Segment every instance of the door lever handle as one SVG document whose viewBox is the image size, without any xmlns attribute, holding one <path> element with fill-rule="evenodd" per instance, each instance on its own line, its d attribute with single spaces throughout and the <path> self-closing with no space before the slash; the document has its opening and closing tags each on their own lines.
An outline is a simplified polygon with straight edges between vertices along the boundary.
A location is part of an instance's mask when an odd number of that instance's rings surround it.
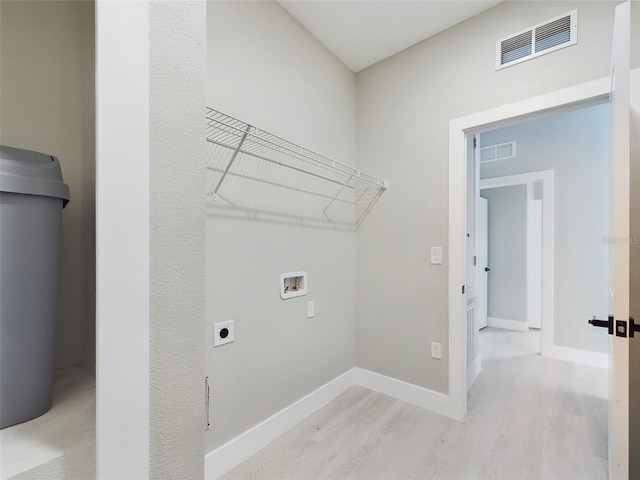
<svg viewBox="0 0 640 480">
<path fill-rule="evenodd" d="M 634 332 L 640 332 L 640 324 L 636 324 L 634 318 L 635 317 L 630 317 L 629 320 L 630 327 L 629 330 L 629 336 L 630 338 L 634 338 Z"/>
<path fill-rule="evenodd" d="M 614 326 L 614 317 L 609 315 L 608 320 L 600 320 L 593 316 L 593 318 L 589 320 L 588 319 L 588 323 L 594 326 L 599 327 L 603 327 L 608 328 L 608 333 L 613 336 Z M 637 331 L 640 331 L 640 327 L 639 330 Z"/>
</svg>

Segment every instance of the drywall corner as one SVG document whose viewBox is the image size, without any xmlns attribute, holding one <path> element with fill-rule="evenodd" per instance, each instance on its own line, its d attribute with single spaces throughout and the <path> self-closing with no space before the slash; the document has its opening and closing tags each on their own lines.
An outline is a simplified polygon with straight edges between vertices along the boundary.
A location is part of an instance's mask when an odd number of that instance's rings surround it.
<svg viewBox="0 0 640 480">
<path fill-rule="evenodd" d="M 205 89 L 206 2 L 149 2 L 149 110 L 150 114 L 149 147 L 149 231 L 150 333 L 149 367 L 150 381 L 149 474 L 151 478 L 202 478 L 204 474 L 204 422 L 203 413 L 205 297 L 205 225 L 204 179 L 205 167 Z"/>
</svg>

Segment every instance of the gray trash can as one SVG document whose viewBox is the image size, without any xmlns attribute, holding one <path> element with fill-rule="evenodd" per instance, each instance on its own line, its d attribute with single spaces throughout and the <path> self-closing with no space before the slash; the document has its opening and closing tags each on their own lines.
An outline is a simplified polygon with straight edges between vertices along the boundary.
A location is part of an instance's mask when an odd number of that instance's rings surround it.
<svg viewBox="0 0 640 480">
<path fill-rule="evenodd" d="M 61 215 L 62 209 L 69 201 L 69 187 L 63 183 L 59 160 L 53 156 L 22 149 L 0 146 L 0 429 L 32 419 L 43 414 L 51 408 L 53 378 Z"/>
</svg>

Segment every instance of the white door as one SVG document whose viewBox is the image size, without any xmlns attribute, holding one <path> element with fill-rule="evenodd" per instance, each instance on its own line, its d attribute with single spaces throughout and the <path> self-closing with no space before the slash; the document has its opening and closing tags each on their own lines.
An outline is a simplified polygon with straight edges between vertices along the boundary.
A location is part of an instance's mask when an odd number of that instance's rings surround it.
<svg viewBox="0 0 640 480">
<path fill-rule="evenodd" d="M 527 205 L 527 321 L 530 328 L 540 329 L 542 316 L 542 199 L 538 199 L 534 198 L 535 185 L 531 183 L 527 185 L 528 192 Z"/>
<path fill-rule="evenodd" d="M 629 321 L 629 258 L 630 173 L 630 2 L 616 6 L 613 43 L 612 88 L 611 97 L 612 115 L 612 223 L 610 245 L 611 262 L 610 291 L 612 295 L 613 314 L 616 321 Z M 627 336 L 621 337 L 614 334 L 611 338 L 610 349 L 611 354 L 609 403 L 610 407 L 609 430 L 609 478 L 613 480 L 629 478 L 629 348 Z"/>
<path fill-rule="evenodd" d="M 484 198 L 478 196 L 478 219 L 477 232 L 478 248 L 477 252 L 478 276 L 477 305 L 476 322 L 478 330 L 487 327 L 488 305 L 488 275 L 489 271 L 488 260 L 488 201 Z"/>
</svg>

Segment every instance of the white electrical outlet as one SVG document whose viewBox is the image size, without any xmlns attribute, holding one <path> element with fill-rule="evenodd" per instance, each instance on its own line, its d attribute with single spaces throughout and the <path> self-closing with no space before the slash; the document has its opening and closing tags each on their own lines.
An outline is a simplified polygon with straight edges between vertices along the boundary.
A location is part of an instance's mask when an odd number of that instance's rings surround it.
<svg viewBox="0 0 640 480">
<path fill-rule="evenodd" d="M 431 354 L 432 358 L 437 359 L 442 359 L 441 343 L 436 342 L 432 342 L 431 345 Z"/>
<path fill-rule="evenodd" d="M 442 247 L 431 247 L 430 257 L 431 264 L 442 264 Z"/>
<path fill-rule="evenodd" d="M 307 306 L 307 318 L 313 318 L 315 315 L 315 305 L 314 301 L 308 301 Z"/>
<path fill-rule="evenodd" d="M 220 346 L 234 341 L 234 320 L 230 320 L 225 322 L 215 323 L 214 326 L 214 347 Z"/>
</svg>

